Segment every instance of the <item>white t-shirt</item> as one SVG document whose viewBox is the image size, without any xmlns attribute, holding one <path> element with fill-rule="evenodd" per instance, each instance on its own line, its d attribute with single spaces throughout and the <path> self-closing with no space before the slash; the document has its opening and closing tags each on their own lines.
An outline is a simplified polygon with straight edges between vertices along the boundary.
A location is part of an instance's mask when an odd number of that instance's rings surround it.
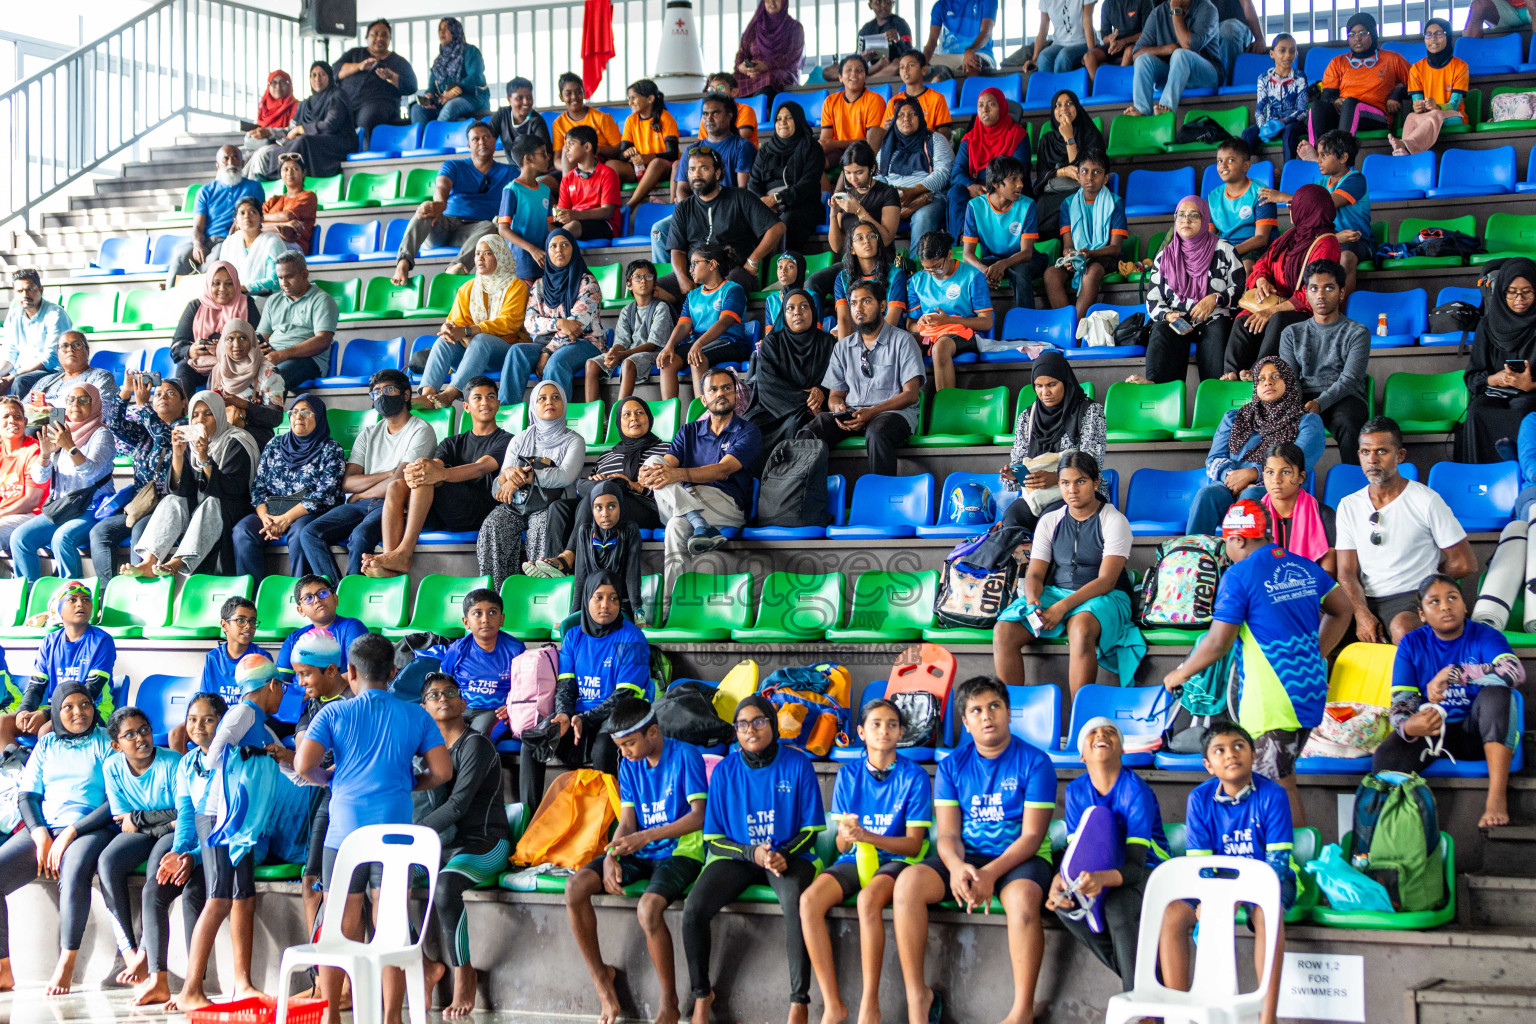
<svg viewBox="0 0 1536 1024">
<path fill-rule="evenodd" d="M 1049 17 L 1051 28 L 1051 43 L 1062 46 L 1083 45 L 1086 41 L 1083 26 L 1083 13 L 1084 3 L 1079 0 L 1042 0 L 1040 10 Z"/>
<path fill-rule="evenodd" d="M 437 445 L 436 435 L 431 425 L 413 414 L 398 433 L 390 435 L 387 422 L 380 420 L 364 428 L 357 437 L 347 462 L 361 466 L 365 474 L 373 474 L 395 469 L 403 463 L 433 456 Z"/>
<path fill-rule="evenodd" d="M 1442 551 L 1466 539 L 1466 533 L 1442 498 L 1422 482 L 1407 481 L 1406 488 L 1397 498 L 1379 510 L 1375 525 L 1369 519 L 1377 513 L 1366 487 L 1343 498 L 1338 505 L 1336 549 L 1356 551 L 1361 582 L 1366 596 L 1383 597 L 1415 591 L 1426 577 L 1438 571 Z M 1380 533 L 1380 543 L 1372 543 L 1372 535 Z"/>
<path fill-rule="evenodd" d="M 1130 557 L 1133 541 L 1132 529 L 1126 517 L 1112 505 L 1103 503 L 1097 516 L 1097 531 L 1091 519 L 1078 524 L 1077 542 L 1066 549 L 1071 540 L 1070 533 L 1064 540 L 1064 551 L 1055 551 L 1056 533 L 1070 511 L 1065 505 L 1041 517 L 1033 536 L 1030 552 L 1031 560 L 1038 559 L 1051 562 L 1055 568 L 1047 575 L 1047 584 L 1067 587 L 1066 575 L 1078 575 L 1077 586 L 1085 585 L 1085 577 L 1097 577 L 1103 558 L 1115 556 Z"/>
</svg>

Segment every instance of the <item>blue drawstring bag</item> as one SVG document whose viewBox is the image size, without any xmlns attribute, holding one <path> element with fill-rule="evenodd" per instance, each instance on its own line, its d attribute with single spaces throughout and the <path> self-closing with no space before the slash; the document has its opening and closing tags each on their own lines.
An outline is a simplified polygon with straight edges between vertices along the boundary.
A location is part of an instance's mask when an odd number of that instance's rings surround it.
<svg viewBox="0 0 1536 1024">
<path fill-rule="evenodd" d="M 1354 868 L 1343 854 L 1339 844 L 1328 844 L 1318 858 L 1304 865 L 1305 870 L 1315 877 L 1330 906 L 1340 911 L 1372 911 L 1393 913 L 1394 909 L 1387 890 L 1383 885 Z"/>
</svg>

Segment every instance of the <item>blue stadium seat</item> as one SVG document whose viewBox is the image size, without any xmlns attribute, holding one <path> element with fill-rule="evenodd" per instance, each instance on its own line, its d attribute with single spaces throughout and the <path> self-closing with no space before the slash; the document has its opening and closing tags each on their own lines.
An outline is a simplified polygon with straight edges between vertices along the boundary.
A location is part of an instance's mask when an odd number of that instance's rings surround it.
<svg viewBox="0 0 1536 1024">
<path fill-rule="evenodd" d="M 1486 150 L 1448 149 L 1442 153 L 1438 179 L 1442 184 L 1426 191 L 1426 195 L 1431 198 L 1459 196 L 1479 196 L 1512 193 L 1515 189 L 1517 178 L 1515 150 L 1513 144 Z M 1446 186 L 1447 182 L 1457 182 Z"/>
<path fill-rule="evenodd" d="M 1427 328 L 1427 293 L 1422 287 L 1401 292 L 1355 291 L 1348 296 L 1345 315 L 1363 325 L 1371 332 L 1371 345 L 1372 349 L 1406 347 L 1415 345 Z M 1388 336 L 1379 336 L 1375 333 L 1380 314 L 1387 315 Z"/>
<path fill-rule="evenodd" d="M 1372 201 L 1415 200 L 1424 198 L 1427 191 L 1435 186 L 1435 158 L 1431 151 L 1404 156 L 1395 156 L 1377 153 L 1366 156 L 1361 169 L 1368 182 Z"/>
<path fill-rule="evenodd" d="M 928 87 L 939 93 L 945 100 L 947 106 L 952 113 L 958 102 L 958 82 L 952 78 L 944 81 L 931 83 Z M 757 99 L 761 102 L 761 94 Z M 737 103 L 744 102 L 739 99 Z"/>
<path fill-rule="evenodd" d="M 431 121 L 424 124 L 418 147 L 403 150 L 400 155 L 403 159 L 443 155 L 445 156 L 468 151 L 468 131 L 471 121 L 455 122 Z"/>
<path fill-rule="evenodd" d="M 363 162 L 399 158 L 403 152 L 416 149 L 419 144 L 421 126 L 416 124 L 402 125 L 378 125 L 373 128 L 369 141 L 369 147 L 346 158 L 350 162 Z"/>
<path fill-rule="evenodd" d="M 611 244 L 617 246 L 639 245 L 650 246 L 650 230 L 659 221 L 672 215 L 676 208 L 674 204 L 658 203 L 645 203 L 638 207 L 630 216 L 627 236 L 615 239 Z M 627 282 L 620 284 L 627 298 Z"/>
<path fill-rule="evenodd" d="M 175 247 L 188 236 L 179 233 L 168 232 L 150 235 L 148 258 L 143 270 L 150 273 L 164 273 L 168 271 L 172 253 Z"/>
<path fill-rule="evenodd" d="M 1016 74 L 999 76 L 989 76 L 975 75 L 967 77 L 962 83 L 958 102 L 952 109 L 952 113 L 959 115 L 974 115 L 976 111 L 976 102 L 981 92 L 989 88 L 998 88 L 1005 98 L 1022 106 L 1024 102 L 1022 75 Z M 1080 95 L 1087 91 L 1087 80 L 1086 71 L 1081 71 Z M 1037 72 L 1030 77 L 1037 77 L 1043 73 Z"/>
<path fill-rule="evenodd" d="M 1420 773 L 1425 778 L 1485 778 L 1489 774 L 1486 760 L 1474 759 L 1456 761 L 1443 757 L 1437 759 Z M 1510 768 L 1511 773 L 1522 771 L 1524 765 L 1523 730 L 1519 724 L 1511 730 L 1515 743 Z M 1512 723 L 1524 723 L 1524 698 L 1521 690 L 1511 688 L 1511 710 L 1510 719 Z"/>
<path fill-rule="evenodd" d="M 765 125 L 767 116 L 767 95 L 760 94 L 747 98 L 739 98 L 735 101 L 739 107 L 743 106 L 752 109 L 756 116 L 758 125 Z"/>
<path fill-rule="evenodd" d="M 1125 197 L 1125 212 L 1127 217 L 1169 215 L 1173 213 L 1180 199 L 1194 192 L 1196 181 L 1193 167 L 1186 166 L 1166 171 L 1155 171 L 1143 169 L 1132 170 L 1127 181 Z"/>
<path fill-rule="evenodd" d="M 939 509 L 936 525 L 919 526 L 916 534 L 920 537 L 937 537 L 962 539 L 975 536 L 985 532 L 995 520 L 969 525 L 953 525 L 948 522 L 954 507 L 954 496 L 956 489 L 967 483 L 977 483 L 988 490 L 996 503 L 1001 492 L 1007 489 L 996 473 L 952 472 L 947 475 L 939 495 Z M 1001 506 L 996 511 L 1001 515 Z"/>
<path fill-rule="evenodd" d="M 1105 489 L 1109 496 L 1111 504 L 1120 510 L 1119 487 L 1119 479 L 1118 470 L 1110 467 L 1106 467 L 1101 470 L 1101 479 Z"/>
<path fill-rule="evenodd" d="M 99 349 L 92 352 L 89 362 L 90 366 L 108 370 L 120 385 L 124 380 L 126 370 L 131 369 L 137 370 L 141 368 L 143 355 L 142 351 L 126 352 Z"/>
<path fill-rule="evenodd" d="M 1233 68 L 1230 85 L 1225 85 L 1218 88 L 1218 95 L 1255 95 L 1259 75 L 1266 73 L 1273 67 L 1273 61 L 1265 54 L 1242 53 L 1238 56 Z"/>
<path fill-rule="evenodd" d="M 817 526 L 751 526 L 743 529 L 741 535 L 743 540 L 772 540 L 818 539 L 826 537 L 826 528 Z M 845 526 L 847 519 L 847 497 L 846 478 L 841 474 L 829 474 L 826 481 L 828 509 L 832 516 L 832 526 Z"/>
<path fill-rule="evenodd" d="M 410 219 L 402 217 L 392 219 L 383 225 L 382 242 L 374 251 L 362 254 L 360 260 L 395 260 Z M 313 262 L 312 256 L 309 262 Z M 319 234 L 318 229 L 315 234 Z"/>
<path fill-rule="evenodd" d="M 669 104 L 668 109 L 673 115 L 683 136 L 696 136 L 699 132 L 702 114 L 702 98 L 675 106 Z"/>
<path fill-rule="evenodd" d="M 1358 462 L 1337 464 L 1329 470 L 1320 500 L 1324 504 L 1335 509 L 1344 497 L 1367 486 L 1368 482 Z M 1407 479 L 1418 481 L 1418 469 L 1413 463 L 1404 462 L 1399 468 L 1399 473 Z"/>
<path fill-rule="evenodd" d="M 1133 472 L 1129 484 L 1124 511 L 1131 524 L 1134 536 L 1182 535 L 1185 531 L 1189 511 L 1196 493 L 1208 483 L 1205 469 L 1199 468 L 1182 471 L 1172 471 L 1141 468 Z"/>
<path fill-rule="evenodd" d="M 1109 103 L 1130 102 L 1133 96 L 1132 87 L 1134 72 L 1134 67 L 1115 65 L 1106 65 L 1099 68 L 1094 77 L 1090 101 L 1094 103 Z"/>
<path fill-rule="evenodd" d="M 860 477 L 854 487 L 848 525 L 827 527 L 828 539 L 867 540 L 913 537 L 918 526 L 931 525 L 934 513 L 933 502 L 934 478 L 932 474 L 925 473 L 909 476 L 886 476 L 871 474 Z"/>
<path fill-rule="evenodd" d="M 1274 187 L 1275 181 L 1274 165 L 1266 159 L 1260 158 L 1253 163 L 1249 171 L 1249 178 L 1266 187 Z M 1207 198 L 1214 190 L 1222 185 L 1215 164 L 1213 163 L 1206 167 L 1202 175 L 1199 195 Z"/>
<path fill-rule="evenodd" d="M 134 696 L 134 705 L 146 713 L 154 733 L 154 742 L 161 746 L 167 745 L 169 730 L 185 722 L 189 700 L 199 689 L 199 678 L 193 677 L 153 674 L 142 679 Z"/>
<path fill-rule="evenodd" d="M 1317 162 L 1297 159 L 1291 159 L 1284 163 L 1281 172 L 1279 191 L 1291 195 L 1303 185 L 1317 183 L 1320 173 Z"/>
<path fill-rule="evenodd" d="M 1482 305 L 1482 294 L 1480 289 L 1473 287 L 1445 286 L 1440 289 L 1435 300 L 1435 307 L 1459 301 L 1467 303 L 1480 309 Z M 1473 331 L 1458 331 L 1435 333 L 1426 331 L 1420 335 L 1419 345 L 1426 346 L 1459 345 L 1464 341 L 1470 345 Z"/>
<path fill-rule="evenodd" d="M 1516 32 L 1501 35 L 1476 38 L 1464 35 L 1456 39 L 1453 48 L 1454 56 L 1463 60 L 1479 75 L 1488 75 L 1514 73 L 1524 62 L 1522 58 L 1522 36 Z"/>
<path fill-rule="evenodd" d="M 325 230 L 320 254 L 307 257 L 309 265 L 319 265 L 355 262 L 362 256 L 374 252 L 378 244 L 379 223 L 376 219 L 359 224 L 332 222 Z"/>
<path fill-rule="evenodd" d="M 1527 72 L 1536 71 L 1536 36 L 1532 36 L 1530 49 L 1526 61 L 1518 68 L 1522 72 Z"/>
<path fill-rule="evenodd" d="M 1498 532 L 1511 520 L 1516 497 L 1521 487 L 1519 464 L 1513 461 L 1489 464 L 1467 464 L 1441 461 L 1431 468 L 1427 482 L 1429 487 L 1442 497 L 1467 532 Z"/>
<path fill-rule="evenodd" d="M 1536 148 L 1534 148 L 1528 160 L 1526 180 L 1516 183 L 1516 191 L 1522 193 L 1536 191 Z M 1536 71 L 1536 64 L 1533 64 L 1531 70 Z M 1536 36 L 1533 36 L 1533 42 L 1536 42 Z"/>
<path fill-rule="evenodd" d="M 1022 106 L 1028 111 L 1048 110 L 1056 93 L 1062 90 L 1069 90 L 1080 98 L 1089 95 L 1090 80 L 1086 69 L 1080 68 L 1066 73 L 1055 73 L 1036 71 L 1029 76 Z M 981 77 L 982 89 L 989 86 L 991 80 Z M 975 97 L 970 101 L 974 110 Z M 1099 101 L 1096 94 L 1093 99 Z"/>
<path fill-rule="evenodd" d="M 1043 751 L 1051 751 L 1059 746 L 1061 738 L 1061 691 L 1053 682 L 1033 685 L 1007 687 L 1010 710 L 1010 733 Z M 938 761 L 974 742 L 962 724 L 955 739 L 955 748 L 939 748 L 934 754 Z"/>
<path fill-rule="evenodd" d="M 810 127 L 819 129 L 825 98 L 838 89 L 821 90 L 804 93 L 780 93 L 776 98 L 773 108 L 774 118 L 778 110 L 785 102 L 795 102 L 801 106 Z"/>
<path fill-rule="evenodd" d="M 339 365 L 332 363 L 338 369 L 335 375 L 318 379 L 315 385 L 324 388 L 357 387 L 365 386 L 374 372 L 384 369 L 399 369 L 403 367 L 405 340 L 404 336 L 386 339 L 355 338 L 337 343 L 341 346 Z"/>
<path fill-rule="evenodd" d="M 1161 733 L 1174 707 L 1168 692 L 1162 686 L 1139 686 L 1123 687 L 1089 683 L 1081 689 L 1073 700 L 1067 732 L 1063 740 L 1063 749 L 1050 748 L 1046 751 L 1057 768 L 1083 767 L 1077 749 L 1077 737 L 1084 724 L 1096 717 L 1107 717 L 1121 729 L 1127 749 Z M 1121 757 L 1124 767 L 1152 767 L 1154 760 L 1152 752 L 1128 752 Z"/>
<path fill-rule="evenodd" d="M 89 267 L 73 270 L 73 277 L 88 277 L 120 275 L 136 270 L 145 263 L 147 251 L 147 238 L 143 235 L 110 236 L 101 240 L 96 257 Z"/>
<path fill-rule="evenodd" d="M 174 373 L 174 360 L 169 347 L 160 347 L 148 354 L 145 367 L 149 372 L 162 374 L 162 378 L 170 378 Z"/>
<path fill-rule="evenodd" d="M 1138 358 L 1145 355 L 1145 346 L 1137 345 L 1113 345 L 1109 346 L 1080 346 L 1066 350 L 1065 355 L 1069 360 L 1094 360 L 1128 358 Z M 1094 312 L 1104 310 L 1117 312 L 1122 321 L 1136 314 L 1146 315 L 1147 310 L 1145 304 L 1134 304 L 1118 305 L 1103 303 L 1096 303 L 1087 310 L 1090 315 Z"/>
<path fill-rule="evenodd" d="M 540 115 L 544 120 L 552 135 L 555 122 L 564 111 L 563 107 L 549 110 L 541 111 Z"/>
<path fill-rule="evenodd" d="M 1401 55 L 1410 67 L 1427 56 L 1427 49 L 1422 42 L 1412 42 L 1401 40 L 1382 40 L 1381 49 L 1393 51 Z"/>
<path fill-rule="evenodd" d="M 1303 63 L 1303 72 L 1309 83 L 1321 83 L 1328 63 L 1335 57 L 1347 52 L 1348 46 L 1327 46 L 1315 45 L 1308 48 Z"/>
<path fill-rule="evenodd" d="M 893 88 L 892 83 L 871 84 L 867 86 L 868 91 L 880 97 L 888 102 L 891 98 L 893 94 Z"/>
<path fill-rule="evenodd" d="M 1014 307 L 1005 314 L 1002 327 L 1002 337 L 1009 341 L 1050 343 L 1067 350 L 1075 346 L 1075 309 L 1069 306 L 1060 309 L 1044 310 Z M 1006 352 L 982 353 L 982 362 L 1020 361 L 1025 357 L 1014 349 Z"/>
</svg>

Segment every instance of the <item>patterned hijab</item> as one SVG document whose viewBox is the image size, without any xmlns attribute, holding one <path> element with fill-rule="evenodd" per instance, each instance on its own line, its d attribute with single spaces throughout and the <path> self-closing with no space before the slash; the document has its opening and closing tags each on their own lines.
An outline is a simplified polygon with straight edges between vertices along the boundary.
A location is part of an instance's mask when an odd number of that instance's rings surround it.
<svg viewBox="0 0 1536 1024">
<path fill-rule="evenodd" d="M 481 238 L 476 246 L 488 248 L 497 263 L 491 274 L 476 274 L 470 285 L 469 312 L 474 322 L 481 323 L 499 316 L 506 290 L 516 278 L 514 257 L 507 241 L 498 234 L 490 234 Z"/>
<path fill-rule="evenodd" d="M 1186 239 L 1177 232 L 1177 224 L 1168 234 L 1158 258 L 1158 267 L 1162 281 L 1181 302 L 1191 306 L 1203 299 L 1210 290 L 1211 262 L 1217 247 L 1218 235 L 1212 230 L 1210 211 L 1206 199 L 1191 194 L 1183 198 L 1178 205 L 1193 204 L 1201 216 L 1201 231 L 1193 238 Z"/>
<path fill-rule="evenodd" d="M 1269 452 L 1276 444 L 1295 441 L 1299 431 L 1299 424 L 1304 412 L 1304 397 L 1297 373 L 1290 364 L 1276 356 L 1264 356 L 1255 363 L 1252 372 L 1255 379 L 1266 364 L 1273 364 L 1277 369 L 1285 385 L 1284 395 L 1271 402 L 1264 402 L 1256 396 L 1236 411 L 1229 438 L 1229 455 L 1236 459 L 1255 431 L 1260 437 L 1257 453 Z"/>
<path fill-rule="evenodd" d="M 450 36 L 450 42 L 442 46 L 432 66 L 432 78 L 437 85 L 445 89 L 458 85 L 462 82 L 466 49 L 464 27 L 458 18 L 446 17 L 440 20 L 447 25 Z"/>
</svg>

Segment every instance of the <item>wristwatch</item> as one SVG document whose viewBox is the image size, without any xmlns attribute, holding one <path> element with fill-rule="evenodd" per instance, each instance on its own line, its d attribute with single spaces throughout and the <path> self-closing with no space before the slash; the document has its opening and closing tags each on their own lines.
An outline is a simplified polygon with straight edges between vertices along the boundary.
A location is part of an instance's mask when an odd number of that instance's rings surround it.
<svg viewBox="0 0 1536 1024">
<path fill-rule="evenodd" d="M 76 456 L 80 454 L 80 450 L 78 446 L 72 446 L 67 449 L 67 453 L 72 456 Z"/>
</svg>

